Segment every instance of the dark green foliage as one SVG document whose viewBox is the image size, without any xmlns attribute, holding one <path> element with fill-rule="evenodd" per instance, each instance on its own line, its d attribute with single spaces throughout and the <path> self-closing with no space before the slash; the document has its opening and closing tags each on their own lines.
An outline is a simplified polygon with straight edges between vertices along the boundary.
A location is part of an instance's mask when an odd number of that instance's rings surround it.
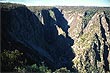
<svg viewBox="0 0 110 73">
<path fill-rule="evenodd" d="M 74 64 L 77 63 L 74 67 L 73 63 L 71 61 L 73 60 L 74 56 L 72 49 L 73 48 L 71 48 L 74 42 L 71 37 L 69 37 L 68 33 L 68 29 L 69 27 L 67 25 L 68 23 L 64 17 L 61 9 L 61 13 L 57 8 L 52 9 L 52 7 L 28 7 L 28 9 L 22 8 L 22 5 L 12 4 L 8 3 L 5 5 L 6 4 L 1 4 L 2 11 L 3 9 L 2 16 L 2 27 L 5 26 L 9 29 L 13 30 L 6 33 L 12 32 L 11 35 L 12 37 L 15 33 L 15 38 L 19 40 L 21 40 L 21 42 L 18 41 L 19 43 L 12 42 L 8 45 L 6 44 L 8 43 L 5 39 L 10 40 L 12 39 L 6 35 L 5 28 L 2 33 L 4 36 L 2 34 L 2 39 L 5 44 L 4 47 L 6 48 L 2 48 L 2 50 L 1 57 L 2 65 L 1 63 L 2 72 L 26 72 L 50 73 L 54 71 L 56 73 L 70 73 L 70 70 L 74 72 L 89 73 L 91 72 L 96 73 L 100 73 L 104 72 L 102 65 L 99 68 L 97 64 L 101 62 L 99 62 L 100 60 L 96 57 L 98 56 L 99 58 L 100 52 L 99 54 L 99 49 L 96 48 L 101 46 L 98 46 L 103 44 L 93 42 L 96 43 L 96 47 L 92 48 L 90 48 L 90 44 L 91 43 L 87 43 L 93 38 L 89 37 L 91 34 L 90 35 L 86 34 L 80 38 L 81 46 L 83 46 L 85 49 L 83 49 L 82 47 L 81 56 L 79 53 L 78 56 L 79 56 L 75 62 Z M 69 7 L 74 9 L 73 10 L 72 12 L 69 12 L 71 14 L 80 10 L 80 12 L 85 12 L 84 16 L 82 18 L 82 32 L 80 33 L 83 33 L 83 29 L 87 26 L 88 23 L 97 11 L 97 8 L 90 8 L 89 10 L 89 7 L 85 8 L 75 7 L 75 10 L 73 7 Z M 108 25 L 110 22 L 110 12 L 106 11 L 105 12 L 104 11 L 105 15 Z M 59 36 L 57 30 L 56 25 L 63 30 L 66 34 L 66 36 L 61 34 Z M 8 10 L 9 10 L 11 9 L 13 10 L 12 13 L 8 14 Z M 104 54 L 105 59 L 107 59 L 107 54 Z M 35 62 L 30 62 L 29 63 L 28 59 L 34 61 Z M 9 50 L 13 50 L 15 48 L 19 50 L 9 51 Z M 10 20 L 12 21 L 9 23 L 5 21 L 9 21 Z M 107 66 L 106 60 L 105 62 L 105 66 Z M 90 49 L 89 48 L 92 50 L 84 50 L 86 49 Z M 21 5 L 21 9 L 16 7 L 20 7 Z M 10 46 L 12 47 L 5 47 L 5 46 Z M 51 65 L 50 61 L 51 59 L 52 63 Z M 43 61 L 45 63 L 40 63 Z M 69 8 L 66 8 L 68 12 L 68 9 Z M 44 12 L 43 10 L 47 9 Z M 4 49 L 8 49 L 8 50 L 4 50 Z M 107 48 L 109 48 L 105 46 L 107 45 L 104 46 Z M 19 52 L 22 51 L 23 53 Z M 36 16 L 37 14 L 38 16 L 38 17 Z M 40 22 L 43 21 L 41 22 L 45 22 L 43 23 Z M 109 24 L 108 27 L 110 27 Z M 12 45 L 11 43 L 12 43 L 14 44 Z M 81 48 L 80 45 L 79 48 Z M 60 68 L 60 69 L 56 69 L 58 68 Z M 63 10 L 63 7 L 61 7 L 62 8 Z M 32 13 L 34 12 L 35 14 Z M 39 21 L 40 18 L 40 20 L 42 21 Z M 22 25 L 22 30 L 21 28 Z M 107 51 L 106 49 L 105 52 Z M 6 9 L 7 7 L 7 11 Z M 42 13 L 41 12 L 42 9 Z M 11 16 L 11 20 L 10 18 Z M 7 26 L 8 24 L 8 28 Z M 52 55 L 52 59 L 51 57 Z M 78 72 L 77 70 L 78 68 Z"/>
<path fill-rule="evenodd" d="M 24 65 L 26 60 L 24 61 L 21 59 L 23 55 L 23 53 L 21 53 L 17 50 L 12 51 L 6 50 L 4 50 L 1 54 L 1 63 L 2 61 L 1 67 L 3 72 L 6 71 L 16 71 L 16 69 L 14 68 L 23 66 L 23 63 Z"/>
<path fill-rule="evenodd" d="M 1 64 L 2 72 L 16 72 L 14 71 L 20 72 L 24 71 L 31 72 L 50 72 L 52 71 L 47 68 L 49 67 L 45 67 L 44 64 L 43 64 L 39 66 L 36 65 L 38 64 L 29 65 L 31 66 L 27 65 L 26 66 L 27 60 L 28 59 L 24 59 L 24 60 L 20 58 L 23 58 L 23 53 L 22 53 L 17 50 L 12 51 L 6 50 L 4 50 L 1 54 L 1 58 L 2 66 Z"/>
<path fill-rule="evenodd" d="M 52 72 L 49 68 L 48 70 L 48 67 L 47 67 L 43 64 L 39 66 L 36 64 L 32 64 L 34 65 L 27 66 L 20 68 L 21 67 L 17 68 L 18 73 L 19 72 L 35 72 L 46 73 L 44 72 L 48 73 L 47 72 L 51 73 Z"/>
<path fill-rule="evenodd" d="M 24 6 L 25 8 L 25 5 L 21 4 L 14 3 L 10 3 L 6 2 L 8 3 L 0 3 L 1 8 L 5 8 L 12 9 L 19 7 L 23 7 Z"/>
<path fill-rule="evenodd" d="M 62 68 L 58 69 L 54 72 L 57 73 L 71 73 L 69 72 L 71 71 L 66 68 Z"/>
<path fill-rule="evenodd" d="M 26 57 L 23 61 L 23 59 L 20 58 L 22 58 L 24 54 L 17 50 L 12 51 L 6 50 L 4 50 L 1 54 L 1 59 L 2 63 L 1 68 L 2 68 L 2 72 L 37 72 L 46 73 L 44 72 L 48 73 L 46 72 L 50 73 L 53 71 L 51 69 L 47 69 L 49 68 L 45 66 L 43 62 L 42 63 L 41 65 L 34 64 L 30 65 L 26 65 L 27 61 Z M 57 73 L 62 72 L 66 72 L 67 73 L 71 71 L 69 70 L 68 70 L 65 68 L 61 68 L 59 69 L 58 69 L 54 72 Z"/>
<path fill-rule="evenodd" d="M 49 67 L 47 67 L 43 64 L 38 67 L 36 64 L 32 64 L 34 65 L 28 66 L 26 67 L 26 71 L 31 72 L 39 72 L 43 73 L 47 72 L 45 73 L 49 72 L 50 73 L 51 71 L 51 70 L 47 68 Z"/>
</svg>

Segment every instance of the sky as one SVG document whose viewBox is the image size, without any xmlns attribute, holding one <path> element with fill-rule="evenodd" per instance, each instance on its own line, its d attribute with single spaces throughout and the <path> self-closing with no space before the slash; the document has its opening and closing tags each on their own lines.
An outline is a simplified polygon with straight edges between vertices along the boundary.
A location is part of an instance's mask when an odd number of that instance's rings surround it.
<svg viewBox="0 0 110 73">
<path fill-rule="evenodd" d="M 93 6 L 106 7 L 110 7 L 110 0 L 0 0 L 0 2 L 6 2 L 17 3 L 24 4 L 28 6 Z"/>
</svg>

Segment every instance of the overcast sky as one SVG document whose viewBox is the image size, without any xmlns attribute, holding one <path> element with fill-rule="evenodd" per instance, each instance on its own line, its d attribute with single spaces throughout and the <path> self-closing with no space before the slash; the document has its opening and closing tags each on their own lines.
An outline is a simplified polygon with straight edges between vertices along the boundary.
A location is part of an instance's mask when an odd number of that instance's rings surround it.
<svg viewBox="0 0 110 73">
<path fill-rule="evenodd" d="M 59 5 L 63 6 L 61 5 L 70 6 L 105 6 L 110 7 L 110 0 L 0 0 L 0 2 L 6 2 L 19 3 L 24 4 L 30 6 L 42 6 L 40 5 L 47 6 L 53 6 L 57 5 L 61 6 Z"/>
</svg>

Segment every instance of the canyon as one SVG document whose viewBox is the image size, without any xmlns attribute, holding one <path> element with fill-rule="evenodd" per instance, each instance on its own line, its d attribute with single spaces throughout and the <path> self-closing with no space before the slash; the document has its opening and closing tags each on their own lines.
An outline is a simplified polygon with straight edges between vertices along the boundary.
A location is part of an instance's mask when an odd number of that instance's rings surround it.
<svg viewBox="0 0 110 73">
<path fill-rule="evenodd" d="M 44 62 L 46 66 L 48 66 L 53 71 L 60 68 L 65 67 L 72 72 L 87 73 L 103 73 L 110 72 L 110 8 L 108 7 L 81 7 L 75 6 L 77 7 L 69 6 L 58 6 L 54 7 L 48 6 L 28 6 L 17 4 L 7 4 L 1 3 L 1 51 L 2 53 L 5 49 L 8 50 L 12 50 L 16 49 L 24 53 L 25 57 L 26 57 L 36 63 L 40 64 L 40 62 Z"/>
</svg>

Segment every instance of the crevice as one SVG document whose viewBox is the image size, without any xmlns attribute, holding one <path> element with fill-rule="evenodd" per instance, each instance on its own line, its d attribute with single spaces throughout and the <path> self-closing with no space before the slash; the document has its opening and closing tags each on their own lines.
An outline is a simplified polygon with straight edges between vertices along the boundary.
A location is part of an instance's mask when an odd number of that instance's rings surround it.
<svg viewBox="0 0 110 73">
<path fill-rule="evenodd" d="M 105 33 L 105 30 L 102 24 L 102 20 L 101 20 L 103 16 L 104 15 L 99 15 L 100 26 L 101 34 L 101 35 L 105 42 L 106 41 L 107 41 Z"/>
<path fill-rule="evenodd" d="M 107 13 L 104 11 L 106 21 L 108 25 L 108 30 L 110 33 L 110 18 L 109 18 Z"/>
<path fill-rule="evenodd" d="M 108 47 L 105 43 L 104 41 L 104 50 L 103 54 L 104 66 L 103 66 L 105 70 L 105 71 L 109 71 L 109 63 L 107 59 L 108 58 L 109 50 L 108 52 Z"/>
<path fill-rule="evenodd" d="M 93 43 L 93 50 L 94 50 L 96 55 L 95 58 L 95 64 L 97 67 L 97 60 L 100 61 L 101 61 L 100 54 L 98 50 L 97 51 L 97 47 L 98 47 L 96 43 Z"/>
<path fill-rule="evenodd" d="M 94 16 L 97 10 L 89 10 L 85 11 L 82 21 L 82 23 L 80 35 L 84 34 L 83 33 L 83 31 L 87 26 L 92 17 Z"/>
<path fill-rule="evenodd" d="M 104 49 L 103 54 L 104 65 L 103 66 L 105 70 L 105 71 L 109 71 L 109 63 L 107 59 L 108 57 L 109 51 L 108 50 L 108 46 L 106 44 L 107 38 L 106 40 L 105 30 L 102 24 L 102 20 L 101 20 L 103 16 L 104 15 L 99 15 L 100 21 L 100 25 L 101 35 L 103 39 L 104 44 L 104 48 L 102 49 Z"/>
<path fill-rule="evenodd" d="M 72 68 L 73 63 L 71 62 L 72 60 L 75 56 L 75 55 L 72 50 L 71 46 L 74 44 L 74 40 L 72 39 L 71 38 L 68 34 L 68 31 L 69 27 L 68 22 L 64 17 L 62 13 L 56 8 L 54 8 L 50 9 L 52 10 L 55 16 L 56 20 L 53 19 L 50 14 L 52 14 L 48 11 L 50 10 L 42 10 L 41 13 L 44 20 L 43 19 L 44 23 L 43 27 L 44 31 L 44 36 L 46 37 L 44 37 L 48 44 L 52 46 L 53 47 L 52 51 L 54 51 L 54 53 L 50 52 L 50 53 L 54 59 L 54 63 L 55 62 L 57 66 L 56 68 L 67 67 L 67 69 L 72 70 L 70 71 L 74 70 Z M 58 35 L 58 31 L 56 27 L 56 25 L 60 28 L 66 33 L 66 37 L 63 35 L 62 34 Z"/>
<path fill-rule="evenodd" d="M 98 61 L 101 61 L 100 54 L 100 48 L 101 44 L 99 38 L 97 34 L 95 34 L 95 38 L 96 38 L 98 44 L 94 44 L 96 45 L 96 49 L 93 50 L 96 52 L 96 56 Z"/>
</svg>

